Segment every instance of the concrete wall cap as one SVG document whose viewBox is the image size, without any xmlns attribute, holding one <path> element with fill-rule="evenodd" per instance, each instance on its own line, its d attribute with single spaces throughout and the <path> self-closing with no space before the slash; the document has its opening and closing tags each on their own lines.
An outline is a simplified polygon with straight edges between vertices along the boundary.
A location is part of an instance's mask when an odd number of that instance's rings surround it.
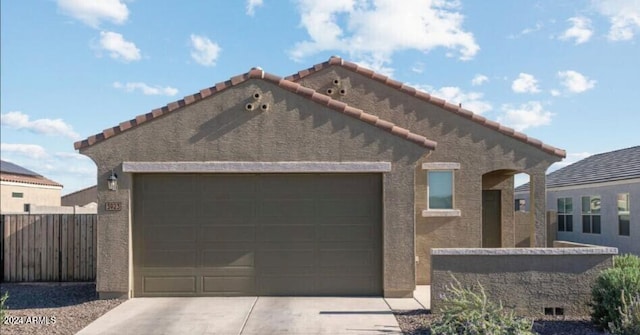
<svg viewBox="0 0 640 335">
<path fill-rule="evenodd" d="M 592 255 L 596 254 L 611 255 L 618 255 L 618 249 L 613 247 L 578 247 L 576 248 L 435 248 L 431 249 L 431 255 L 440 256 L 516 256 L 539 255 Z"/>
</svg>

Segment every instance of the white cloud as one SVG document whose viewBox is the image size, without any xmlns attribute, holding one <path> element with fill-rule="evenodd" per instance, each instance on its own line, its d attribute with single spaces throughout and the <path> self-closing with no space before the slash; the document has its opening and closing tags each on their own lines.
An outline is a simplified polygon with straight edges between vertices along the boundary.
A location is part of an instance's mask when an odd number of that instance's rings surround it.
<svg viewBox="0 0 640 335">
<path fill-rule="evenodd" d="M 525 73 L 520 73 L 517 79 L 514 80 L 512 84 L 512 90 L 517 93 L 536 93 L 540 92 L 538 85 L 538 81 L 533 75 Z"/>
<path fill-rule="evenodd" d="M 191 45 L 192 49 L 191 53 L 191 57 L 199 64 L 206 66 L 214 66 L 217 59 L 221 50 L 221 49 L 217 43 L 213 42 L 207 37 L 193 34 L 190 37 Z"/>
<path fill-rule="evenodd" d="M 550 89 L 550 94 L 555 97 L 560 96 L 561 94 L 561 92 L 559 90 L 553 89 L 551 91 Z"/>
<path fill-rule="evenodd" d="M 484 97 L 483 93 L 477 92 L 466 92 L 458 87 L 453 87 L 447 86 L 436 89 L 428 85 L 416 85 L 410 84 L 410 86 L 428 93 L 436 97 L 443 99 L 452 104 L 462 104 L 463 108 L 471 111 L 477 114 L 483 114 L 493 109 L 492 105 L 487 101 L 483 99 Z"/>
<path fill-rule="evenodd" d="M 4 157 L 7 154 L 16 154 L 30 158 L 37 159 L 42 159 L 48 157 L 48 156 L 44 148 L 41 146 L 33 144 L 20 144 L 4 143 L 0 143 L 0 150 L 3 154 Z"/>
<path fill-rule="evenodd" d="M 472 80 L 471 82 L 473 86 L 479 86 L 489 81 L 489 79 L 487 76 L 480 74 L 476 74 Z"/>
<path fill-rule="evenodd" d="M 100 34 L 100 39 L 98 48 L 109 52 L 110 57 L 114 59 L 121 60 L 125 62 L 136 61 L 141 59 L 141 55 L 140 51 L 133 42 L 126 41 L 121 34 L 107 31 L 102 31 Z"/>
<path fill-rule="evenodd" d="M 247 0 L 246 10 L 246 14 L 250 16 L 254 16 L 256 8 L 262 6 L 263 4 L 263 0 Z"/>
<path fill-rule="evenodd" d="M 594 88 L 596 83 L 596 81 L 589 78 L 578 72 L 570 70 L 565 71 L 559 71 L 558 76 L 561 80 L 561 84 L 569 91 L 573 93 L 581 93 Z"/>
<path fill-rule="evenodd" d="M 414 65 L 411 69 L 411 71 L 415 73 L 422 74 L 424 71 L 424 64 L 420 62 L 418 62 L 414 64 Z"/>
<path fill-rule="evenodd" d="M 503 115 L 498 118 L 498 122 L 502 123 L 519 131 L 522 131 L 528 128 L 548 125 L 551 123 L 551 119 L 554 114 L 545 110 L 541 102 L 535 101 L 530 101 L 517 107 L 509 104 L 506 104 L 502 106 Z"/>
<path fill-rule="evenodd" d="M 58 0 L 57 3 L 59 8 L 63 13 L 83 22 L 84 23 L 92 27 L 97 28 L 102 21 L 109 21 L 113 23 L 120 24 L 124 23 L 128 19 L 129 11 L 126 5 L 122 0 Z"/>
<path fill-rule="evenodd" d="M 610 41 L 621 41 L 633 39 L 636 33 L 640 32 L 640 0 L 592 0 L 592 4 L 601 15 L 606 16 L 609 20 L 611 25 L 607 36 Z"/>
<path fill-rule="evenodd" d="M 581 44 L 586 42 L 590 39 L 593 34 L 593 30 L 591 26 L 591 22 L 588 18 L 582 17 L 573 17 L 566 20 L 571 22 L 572 26 L 565 31 L 559 38 L 562 40 L 569 40 L 573 39 L 575 44 Z"/>
<path fill-rule="evenodd" d="M 508 38 L 513 39 L 519 38 L 526 35 L 539 31 L 543 28 L 544 25 L 540 22 L 537 22 L 535 26 L 530 28 L 526 28 L 516 34 L 512 34 L 508 36 Z"/>
<path fill-rule="evenodd" d="M 373 65 L 374 70 L 389 64 L 393 53 L 404 50 L 417 50 L 426 52 L 439 47 L 455 51 L 461 60 L 471 60 L 480 49 L 471 33 L 461 28 L 465 17 L 459 13 L 460 5 L 459 1 L 428 0 L 404 0 L 400 6 L 395 0 L 340 0 L 332 1 L 296 0 L 301 17 L 301 25 L 309 35 L 309 40 L 296 43 L 290 54 L 295 61 L 325 51 L 335 51 L 347 53 L 350 57 Z"/>
<path fill-rule="evenodd" d="M 127 92 L 133 92 L 137 90 L 141 92 L 145 95 L 157 95 L 174 96 L 178 93 L 178 89 L 168 86 L 164 87 L 158 86 L 150 86 L 145 83 L 141 82 L 128 82 L 126 83 L 114 82 L 112 87 L 123 90 Z"/>
<path fill-rule="evenodd" d="M 37 134 L 56 136 L 63 136 L 75 140 L 79 138 L 79 135 L 73 130 L 72 126 L 66 123 L 61 119 L 38 119 L 31 121 L 29 115 L 23 113 L 19 111 L 13 111 L 0 115 L 0 125 L 19 130 L 25 130 Z"/>
</svg>

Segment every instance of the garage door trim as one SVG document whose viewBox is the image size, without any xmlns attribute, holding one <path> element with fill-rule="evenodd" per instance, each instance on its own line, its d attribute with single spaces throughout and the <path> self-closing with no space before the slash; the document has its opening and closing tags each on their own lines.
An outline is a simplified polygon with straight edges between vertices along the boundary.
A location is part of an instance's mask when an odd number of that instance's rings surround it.
<svg viewBox="0 0 640 335">
<path fill-rule="evenodd" d="M 391 172 L 391 162 L 319 162 L 315 161 L 263 162 L 223 161 L 204 161 L 200 162 L 123 162 L 123 172 L 132 173 L 370 173 Z"/>
</svg>

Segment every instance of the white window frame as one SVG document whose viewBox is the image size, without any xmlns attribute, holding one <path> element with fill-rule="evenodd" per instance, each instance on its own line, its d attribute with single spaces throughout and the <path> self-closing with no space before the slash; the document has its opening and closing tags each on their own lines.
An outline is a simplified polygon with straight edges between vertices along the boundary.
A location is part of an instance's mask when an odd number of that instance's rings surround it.
<svg viewBox="0 0 640 335">
<path fill-rule="evenodd" d="M 599 195 L 586 195 L 580 197 L 581 213 L 581 223 L 582 227 L 581 232 L 584 234 L 598 235 L 602 235 L 602 212 L 600 208 L 598 213 L 593 213 L 591 210 L 592 203 L 595 198 L 598 198 L 602 203 L 602 197 Z M 593 227 L 594 227 L 593 220 L 597 215 L 599 222 L 599 232 L 595 233 Z M 584 218 L 588 216 L 589 218 L 589 231 L 587 232 L 584 231 Z M 589 209 L 585 211 L 584 204 L 584 198 L 589 198 Z"/>
<path fill-rule="evenodd" d="M 618 232 L 617 236 L 628 237 L 632 236 L 631 235 L 631 227 L 632 229 L 631 220 L 631 202 L 630 198 L 631 196 L 629 192 L 625 193 L 619 193 L 616 198 L 617 203 L 618 202 L 618 197 L 621 195 L 626 195 L 626 207 L 627 211 L 620 211 L 620 207 L 617 205 L 618 231 Z M 625 215 L 629 217 L 628 223 L 629 225 L 629 233 L 628 235 L 624 235 L 620 233 L 621 221 L 621 216 L 625 216 Z"/>
<path fill-rule="evenodd" d="M 460 169 L 460 163 L 452 162 L 430 162 L 428 163 L 423 163 L 422 168 L 425 172 L 427 182 L 426 183 L 426 199 L 427 209 L 423 210 L 421 214 L 424 217 L 457 217 L 461 216 L 461 211 L 456 208 L 456 203 L 455 199 L 456 195 L 455 186 L 456 171 Z M 428 173 L 433 171 L 442 171 L 451 172 L 452 178 L 451 182 L 452 196 L 452 209 L 431 209 L 429 202 L 429 186 Z"/>
<path fill-rule="evenodd" d="M 574 214 L 573 215 L 575 206 L 573 204 L 573 197 L 559 197 L 557 198 L 556 199 L 556 205 L 557 209 L 556 213 L 558 222 L 559 222 L 559 217 L 562 216 L 564 217 L 564 230 L 560 230 L 560 227 L 558 223 L 557 232 L 574 232 L 574 226 L 573 222 Z M 572 204 L 571 208 L 571 212 L 566 212 L 566 199 L 570 199 Z M 563 212 L 560 212 L 560 208 L 558 206 L 558 202 L 560 199 L 564 199 L 564 203 L 565 205 L 563 209 L 562 208 Z M 571 221 L 571 230 L 567 230 L 567 217 L 570 216 L 572 220 Z"/>
</svg>

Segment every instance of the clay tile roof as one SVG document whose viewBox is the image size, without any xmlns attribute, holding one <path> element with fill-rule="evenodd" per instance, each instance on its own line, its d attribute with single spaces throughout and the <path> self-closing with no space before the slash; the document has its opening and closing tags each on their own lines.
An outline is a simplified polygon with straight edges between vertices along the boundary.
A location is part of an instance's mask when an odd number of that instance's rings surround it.
<svg viewBox="0 0 640 335">
<path fill-rule="evenodd" d="M 10 162 L 4 161 L 0 161 L 0 181 L 12 182 L 28 184 L 50 186 L 59 187 L 63 188 L 63 185 L 52 180 L 48 179 L 37 173 Z"/>
<path fill-rule="evenodd" d="M 381 74 L 365 68 L 336 56 L 332 56 L 329 60 L 323 63 L 317 64 L 310 68 L 302 70 L 295 74 L 284 78 L 296 82 L 307 76 L 331 66 L 340 66 L 346 69 L 377 81 L 395 89 L 424 101 L 442 108 L 450 112 L 475 122 L 481 125 L 528 144 L 548 153 L 562 158 L 566 158 L 566 151 L 543 143 L 522 133 L 509 128 L 487 119 L 462 108 L 459 105 L 448 103 L 444 100 L 401 83 Z"/>
<path fill-rule="evenodd" d="M 229 80 L 218 83 L 195 94 L 191 95 L 145 114 L 137 116 L 130 120 L 122 122 L 117 126 L 103 130 L 102 132 L 91 136 L 83 140 L 73 143 L 76 150 L 85 148 L 108 139 L 121 133 L 132 129 L 144 122 L 148 122 L 167 114 L 177 111 L 226 89 L 240 84 L 251 79 L 263 80 L 274 84 L 284 89 L 341 113 L 365 122 L 411 142 L 431 150 L 435 150 L 436 142 L 418 134 L 413 133 L 390 122 L 379 122 L 378 117 L 347 105 L 299 84 L 265 72 L 259 68 L 252 68 L 249 72 L 233 77 Z"/>
</svg>

